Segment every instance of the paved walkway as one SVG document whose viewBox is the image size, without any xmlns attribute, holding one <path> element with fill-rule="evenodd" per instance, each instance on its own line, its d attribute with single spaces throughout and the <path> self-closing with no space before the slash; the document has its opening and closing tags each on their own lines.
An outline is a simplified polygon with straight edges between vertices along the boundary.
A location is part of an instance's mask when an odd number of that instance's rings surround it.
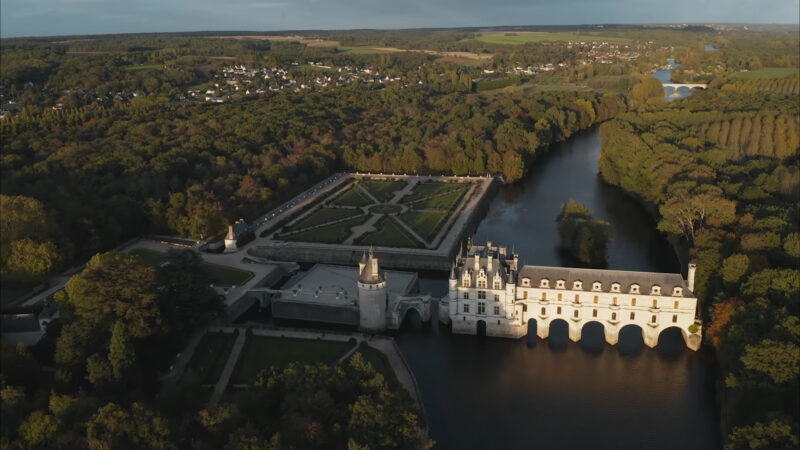
<svg viewBox="0 0 800 450">
<path fill-rule="evenodd" d="M 235 368 L 241 352 L 244 346 L 246 339 L 246 329 L 240 329 L 236 340 L 234 344 L 225 366 L 218 381 L 215 386 L 209 404 L 213 406 L 218 403 L 222 395 L 225 391 Z"/>
<path fill-rule="evenodd" d="M 199 343 L 207 331 L 207 327 L 202 329 L 198 330 L 191 337 L 187 346 L 179 355 L 180 355 L 174 363 L 171 371 L 160 378 L 162 383 L 162 392 L 174 387 L 181 378 Z"/>
</svg>

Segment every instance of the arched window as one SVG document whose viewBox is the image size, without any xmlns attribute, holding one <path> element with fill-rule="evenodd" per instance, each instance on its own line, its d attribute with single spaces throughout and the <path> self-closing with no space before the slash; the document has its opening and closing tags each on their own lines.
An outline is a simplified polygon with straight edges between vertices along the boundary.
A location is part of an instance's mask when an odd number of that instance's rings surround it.
<svg viewBox="0 0 800 450">
<path fill-rule="evenodd" d="M 563 289 L 565 288 L 565 281 L 563 280 L 557 280 L 556 284 L 556 288 Z"/>
<path fill-rule="evenodd" d="M 549 288 L 549 280 L 545 278 L 540 280 L 540 287 L 543 288 Z"/>
<path fill-rule="evenodd" d="M 637 284 L 632 284 L 630 287 L 630 292 L 634 294 L 638 294 L 639 292 L 640 286 Z"/>
</svg>

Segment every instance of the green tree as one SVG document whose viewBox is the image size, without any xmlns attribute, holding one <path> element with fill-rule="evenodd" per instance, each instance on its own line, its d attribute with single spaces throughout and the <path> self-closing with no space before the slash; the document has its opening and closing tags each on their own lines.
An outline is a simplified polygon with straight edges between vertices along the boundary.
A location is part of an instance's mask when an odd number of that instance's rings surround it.
<svg viewBox="0 0 800 450">
<path fill-rule="evenodd" d="M 25 238 L 11 243 L 11 249 L 10 254 L 6 262 L 7 267 L 10 271 L 36 278 L 42 277 L 54 271 L 58 264 L 60 255 L 55 245 L 51 242 L 38 243 L 29 238 Z"/>
<path fill-rule="evenodd" d="M 89 447 L 93 449 L 109 450 L 114 449 L 137 449 L 146 448 L 158 450 L 167 450 L 177 448 L 171 437 L 171 432 L 168 422 L 163 418 L 157 415 L 141 403 L 134 403 L 129 410 L 112 403 L 108 403 L 97 411 L 88 423 L 86 428 Z"/>
<path fill-rule="evenodd" d="M 124 325 L 118 320 L 114 326 L 111 337 L 108 358 L 112 368 L 114 378 L 118 381 L 123 380 L 130 369 L 135 363 L 135 355 L 133 347 L 130 342 Z"/>
<path fill-rule="evenodd" d="M 58 433 L 60 425 L 59 421 L 52 415 L 42 411 L 34 411 L 20 426 L 19 433 L 22 438 L 29 448 L 45 448 L 54 441 Z"/>
<path fill-rule="evenodd" d="M 796 426 L 792 426 L 789 420 L 776 419 L 766 423 L 758 422 L 747 426 L 735 427 L 729 437 L 729 443 L 725 445 L 725 450 L 787 450 L 796 449 L 799 443 L 798 439 Z"/>
<path fill-rule="evenodd" d="M 790 342 L 781 342 L 769 339 L 765 339 L 755 345 L 746 345 L 741 360 L 747 369 L 767 376 L 778 384 L 792 382 L 796 383 L 800 374 L 800 346 Z"/>
<path fill-rule="evenodd" d="M 736 254 L 726 258 L 723 262 L 722 273 L 724 281 L 731 283 L 735 283 L 742 279 L 750 270 L 750 258 L 746 255 L 740 254 Z"/>
<path fill-rule="evenodd" d="M 561 212 L 557 218 L 560 246 L 568 251 L 583 263 L 593 265 L 600 265 L 606 262 L 610 237 L 610 223 L 593 219 L 587 208 L 571 198 L 567 203 L 563 204 Z"/>
<path fill-rule="evenodd" d="M 503 161 L 503 174 L 507 183 L 513 183 L 522 179 L 524 174 L 524 163 L 520 154 L 515 151 L 509 151 L 504 154 Z"/>
</svg>

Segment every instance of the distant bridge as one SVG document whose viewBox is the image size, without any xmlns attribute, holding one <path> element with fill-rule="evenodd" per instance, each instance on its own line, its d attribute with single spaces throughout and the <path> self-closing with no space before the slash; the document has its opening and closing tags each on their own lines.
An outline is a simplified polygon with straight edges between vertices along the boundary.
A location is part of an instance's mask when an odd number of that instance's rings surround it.
<svg viewBox="0 0 800 450">
<path fill-rule="evenodd" d="M 664 89 L 670 88 L 674 89 L 671 95 L 677 95 L 678 91 L 681 87 L 685 87 L 689 90 L 698 88 L 707 89 L 709 84 L 695 83 L 662 83 Z"/>
</svg>

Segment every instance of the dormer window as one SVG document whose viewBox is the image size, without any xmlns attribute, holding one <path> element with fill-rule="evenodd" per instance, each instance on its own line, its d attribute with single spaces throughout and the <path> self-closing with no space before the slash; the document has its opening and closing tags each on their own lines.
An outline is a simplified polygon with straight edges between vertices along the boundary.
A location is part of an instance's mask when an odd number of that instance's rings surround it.
<svg viewBox="0 0 800 450">
<path fill-rule="evenodd" d="M 563 280 L 557 280 L 556 284 L 556 288 L 563 289 L 565 288 L 565 281 Z"/>
<path fill-rule="evenodd" d="M 620 284 L 618 283 L 612 283 L 611 288 L 611 292 L 620 292 Z"/>
<path fill-rule="evenodd" d="M 638 294 L 640 286 L 637 284 L 632 284 L 630 287 L 630 293 L 634 294 Z"/>
<path fill-rule="evenodd" d="M 654 295 L 661 295 L 661 290 L 660 286 L 656 285 L 653 285 L 651 288 L 651 294 Z"/>
<path fill-rule="evenodd" d="M 673 296 L 677 296 L 679 297 L 683 295 L 682 288 L 680 287 L 674 287 L 672 294 Z"/>
<path fill-rule="evenodd" d="M 543 288 L 549 288 L 549 280 L 547 279 L 541 279 L 540 283 L 540 287 Z"/>
<path fill-rule="evenodd" d="M 522 278 L 521 282 L 522 286 L 530 286 L 530 278 L 524 277 L 526 278 Z"/>
<path fill-rule="evenodd" d="M 602 289 L 602 283 L 598 282 L 594 282 L 592 288 L 593 291 L 601 291 Z"/>
<path fill-rule="evenodd" d="M 575 281 L 573 284 L 573 290 L 582 290 L 582 282 L 580 281 Z"/>
</svg>

